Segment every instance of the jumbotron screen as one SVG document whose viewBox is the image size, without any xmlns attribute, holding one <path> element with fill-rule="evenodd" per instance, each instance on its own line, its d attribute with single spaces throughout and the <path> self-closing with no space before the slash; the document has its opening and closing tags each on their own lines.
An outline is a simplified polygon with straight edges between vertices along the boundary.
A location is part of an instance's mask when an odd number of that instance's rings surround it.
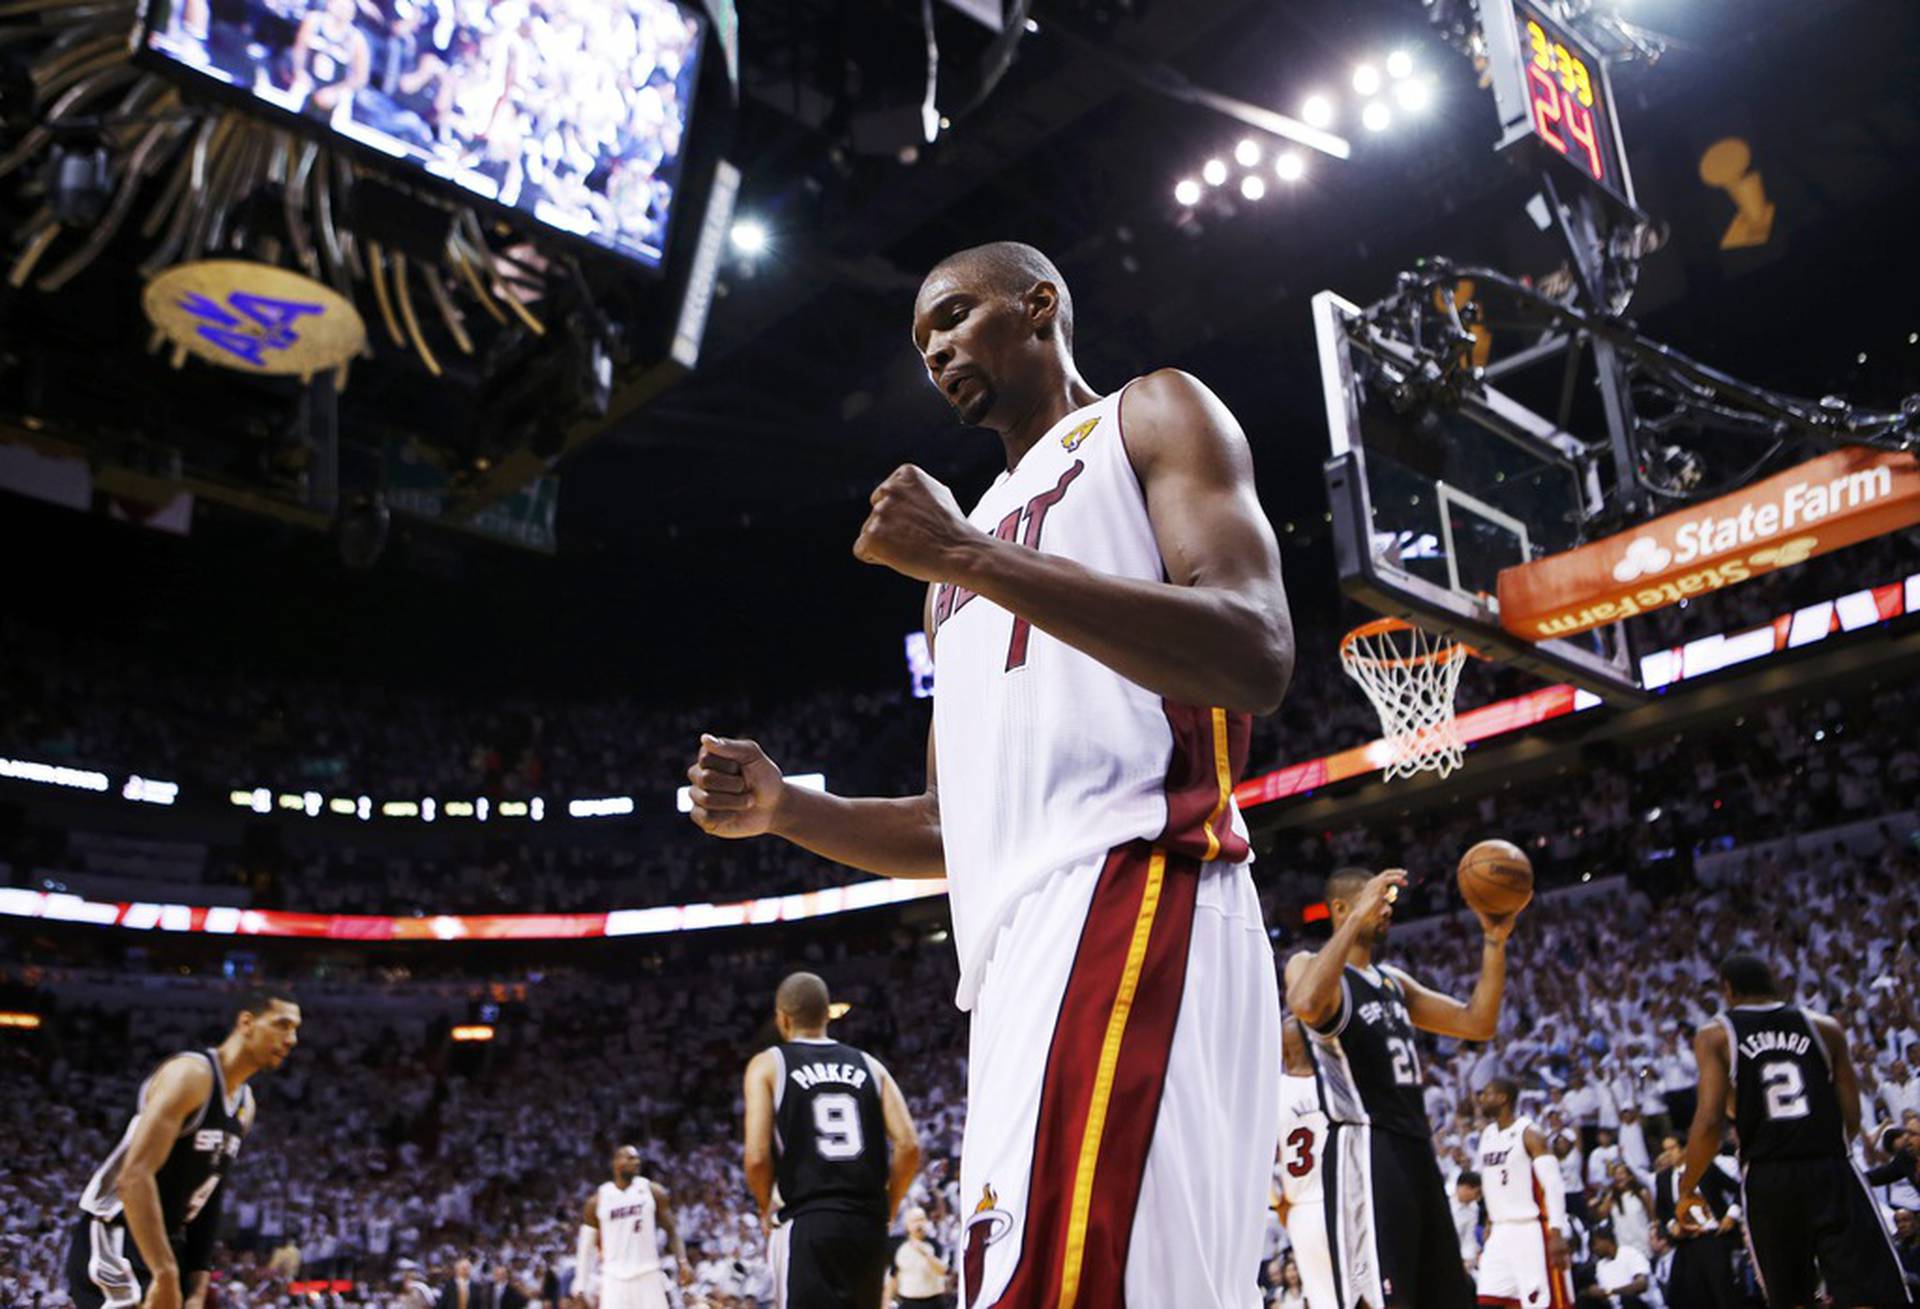
<svg viewBox="0 0 1920 1309">
<path fill-rule="evenodd" d="M 168 62 L 221 83 L 349 141 L 409 164 L 480 199 L 499 204 L 652 268 L 661 263 L 685 149 L 705 19 L 667 0 L 174 0 L 144 34 L 146 49 Z"/>
</svg>

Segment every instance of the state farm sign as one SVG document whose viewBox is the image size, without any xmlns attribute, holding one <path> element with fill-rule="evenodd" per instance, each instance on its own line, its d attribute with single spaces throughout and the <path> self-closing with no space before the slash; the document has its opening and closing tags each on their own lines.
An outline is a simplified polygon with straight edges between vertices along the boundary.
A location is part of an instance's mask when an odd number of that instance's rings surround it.
<svg viewBox="0 0 1920 1309">
<path fill-rule="evenodd" d="M 1853 447 L 1822 456 L 1733 493 L 1642 524 L 1633 529 L 1575 549 L 1500 571 L 1498 586 L 1502 627 L 1530 641 L 1568 636 L 1678 603 L 1882 534 L 1920 523 L 1920 466 L 1913 455 Z"/>
</svg>

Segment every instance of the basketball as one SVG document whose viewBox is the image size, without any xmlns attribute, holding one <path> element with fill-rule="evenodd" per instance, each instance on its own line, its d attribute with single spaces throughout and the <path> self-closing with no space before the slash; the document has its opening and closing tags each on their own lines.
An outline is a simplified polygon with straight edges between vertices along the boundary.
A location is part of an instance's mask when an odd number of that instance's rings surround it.
<svg viewBox="0 0 1920 1309">
<path fill-rule="evenodd" d="M 1458 879 L 1462 897 L 1470 907 L 1494 917 L 1517 913 L 1531 901 L 1534 891 L 1533 871 L 1529 859 L 1519 847 L 1505 840 L 1489 839 L 1476 843 L 1463 856 L 1458 867 Z"/>
</svg>

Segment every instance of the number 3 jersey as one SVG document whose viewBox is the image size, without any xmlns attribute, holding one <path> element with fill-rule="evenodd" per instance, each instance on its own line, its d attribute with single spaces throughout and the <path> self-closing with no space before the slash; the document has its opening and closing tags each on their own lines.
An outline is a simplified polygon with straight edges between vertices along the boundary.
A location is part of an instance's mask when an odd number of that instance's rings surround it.
<svg viewBox="0 0 1920 1309">
<path fill-rule="evenodd" d="M 1833 1082 L 1830 1051 L 1810 1018 L 1799 1008 L 1783 1004 L 1732 1007 L 1717 1018 L 1729 1034 L 1732 1111 L 1742 1163 L 1780 1159 L 1842 1158 L 1847 1150 L 1844 1122 Z"/>
<path fill-rule="evenodd" d="M 878 1060 L 853 1047 L 827 1039 L 803 1038 L 773 1046 L 776 1063 L 775 1104 L 776 1204 L 781 1222 L 805 1212 L 828 1211 L 885 1217 L 890 1158 L 882 1105 L 882 1087 L 888 1074 Z"/>
<path fill-rule="evenodd" d="M 998 932 L 1021 899 L 1057 872 L 1135 840 L 1149 838 L 1172 853 L 1208 861 L 1249 859 L 1246 831 L 1231 794 L 1246 761 L 1252 720 L 1245 714 L 1173 703 L 963 586 L 941 582 L 929 595 L 935 664 L 934 746 L 948 887 L 961 974 L 957 1003 L 970 1010 Z M 1122 425 L 1124 389 L 1066 415 L 989 488 L 967 517 L 982 532 L 1108 576 L 1158 584 L 1169 580 L 1144 493 L 1128 456 Z"/>
<path fill-rule="evenodd" d="M 1324 1108 L 1331 1123 L 1365 1125 L 1431 1142 L 1431 1131 L 1426 1114 L 1415 1037 L 1401 985 L 1392 973 L 1376 968 L 1361 969 L 1348 964 L 1342 974 L 1340 1007 L 1322 1030 L 1308 1025 L 1308 1050 L 1314 1062 Z"/>
<path fill-rule="evenodd" d="M 217 1052 L 207 1050 L 183 1052 L 168 1059 L 204 1059 L 212 1070 L 212 1087 L 203 1106 L 187 1118 L 155 1176 L 164 1225 L 171 1241 L 179 1248 L 187 1238 L 187 1229 L 205 1213 L 217 1221 L 218 1206 L 208 1204 L 239 1153 L 250 1116 L 251 1088 L 245 1086 L 229 1097 Z M 139 1088 L 135 1113 L 114 1149 L 93 1175 L 78 1204 L 83 1212 L 108 1224 L 122 1218 L 123 1207 L 117 1190 L 124 1163 L 140 1120 L 154 1075 L 150 1075 Z"/>
</svg>

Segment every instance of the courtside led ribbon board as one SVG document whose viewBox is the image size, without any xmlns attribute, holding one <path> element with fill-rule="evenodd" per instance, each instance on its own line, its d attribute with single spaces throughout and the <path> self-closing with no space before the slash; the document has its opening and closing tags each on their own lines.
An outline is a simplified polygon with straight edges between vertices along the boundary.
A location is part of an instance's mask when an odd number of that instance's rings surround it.
<svg viewBox="0 0 1920 1309">
<path fill-rule="evenodd" d="M 1849 446 L 1715 499 L 1648 521 L 1629 530 L 1571 550 L 1501 570 L 1498 583 L 1501 624 L 1507 631 L 1530 642 L 1569 636 L 1679 603 L 1868 539 L 1920 523 L 1920 465 L 1913 455 Z"/>
<path fill-rule="evenodd" d="M 363 350 L 366 335 L 364 322 L 354 305 L 332 289 L 294 271 L 244 260 L 205 260 L 168 267 L 145 286 L 142 305 L 151 322 L 176 345 L 210 363 L 252 374 L 307 376 L 336 369 Z"/>
</svg>

